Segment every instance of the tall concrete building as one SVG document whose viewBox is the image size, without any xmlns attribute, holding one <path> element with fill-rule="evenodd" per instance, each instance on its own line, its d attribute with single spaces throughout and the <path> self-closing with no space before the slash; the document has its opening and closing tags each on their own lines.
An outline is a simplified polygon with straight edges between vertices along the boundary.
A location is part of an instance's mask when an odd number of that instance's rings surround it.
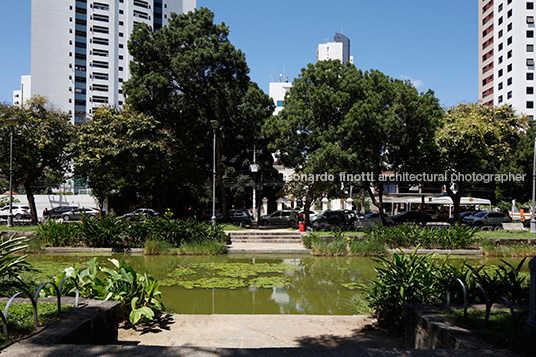
<svg viewBox="0 0 536 357">
<path fill-rule="evenodd" d="M 45 96 L 57 108 L 71 114 L 75 123 L 83 122 L 97 107 L 107 104 L 118 106 L 123 105 L 122 83 L 130 78 L 129 64 L 131 59 L 127 47 L 127 41 L 136 23 L 146 23 L 156 31 L 166 25 L 171 12 L 184 13 L 195 9 L 197 0 L 32 0 L 31 23 L 31 94 Z"/>
<path fill-rule="evenodd" d="M 478 0 L 479 10 L 479 103 L 494 106 L 509 105 L 520 114 L 527 115 L 532 120 L 536 114 L 535 107 L 536 99 L 535 92 L 536 82 L 535 77 L 535 16 L 534 1 L 508 0 Z"/>
<path fill-rule="evenodd" d="M 328 42 L 323 44 L 319 44 L 317 50 L 317 61 L 327 60 L 332 59 L 332 60 L 339 59 L 344 65 L 348 62 L 353 63 L 353 56 L 350 56 L 350 42 L 349 38 L 342 34 L 336 33 L 334 37 L 334 42 Z"/>
</svg>

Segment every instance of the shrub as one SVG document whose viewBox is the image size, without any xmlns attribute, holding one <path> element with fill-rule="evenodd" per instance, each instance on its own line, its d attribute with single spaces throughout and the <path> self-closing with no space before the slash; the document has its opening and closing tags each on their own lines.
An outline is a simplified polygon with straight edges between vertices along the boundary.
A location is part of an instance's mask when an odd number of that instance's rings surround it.
<svg viewBox="0 0 536 357">
<path fill-rule="evenodd" d="M 349 252 L 351 255 L 366 256 L 372 256 L 374 255 L 379 256 L 387 254 L 387 251 L 385 243 L 382 238 L 378 237 L 368 237 L 364 239 L 352 239 L 349 244 Z"/>
<path fill-rule="evenodd" d="M 122 260 L 108 259 L 112 264 L 114 269 L 100 267 L 96 258 L 92 258 L 87 264 L 87 268 L 73 269 L 67 269 L 55 279 L 57 286 L 66 276 L 70 276 L 77 281 L 81 296 L 88 298 L 120 301 L 123 318 L 128 319 L 131 324 L 135 324 L 144 318 L 149 320 L 154 318 L 155 312 L 162 311 L 164 307 L 157 298 L 161 294 L 158 288 L 158 281 L 146 273 L 142 275 L 137 273 L 132 267 L 128 265 Z M 67 294 L 75 292 L 75 283 L 69 278 L 65 283 L 65 287 Z"/>
<path fill-rule="evenodd" d="M 51 219 L 39 224 L 36 231 L 36 235 L 44 246 L 55 246 L 53 247 L 73 246 L 81 244 L 77 238 L 79 230 L 79 225 L 75 223 L 69 223 L 59 222 Z"/>
<path fill-rule="evenodd" d="M 14 289 L 23 289 L 27 288 L 27 284 L 22 281 L 19 275 L 23 272 L 32 270 L 29 264 L 25 260 L 28 255 L 17 256 L 14 254 L 27 248 L 28 240 L 26 237 L 19 237 L 11 236 L 10 238 L 4 239 L 0 239 L 0 295 L 10 294 L 13 293 Z"/>
<path fill-rule="evenodd" d="M 474 237 L 475 231 L 469 227 L 458 225 L 450 227 L 436 229 L 428 227 L 422 227 L 412 224 L 403 224 L 390 227 L 376 226 L 371 229 L 368 234 L 370 236 L 384 240 L 388 247 L 393 248 L 406 248 L 419 246 L 428 249 L 436 248 L 453 249 L 458 249 L 469 248 L 477 243 L 478 239 Z"/>
</svg>

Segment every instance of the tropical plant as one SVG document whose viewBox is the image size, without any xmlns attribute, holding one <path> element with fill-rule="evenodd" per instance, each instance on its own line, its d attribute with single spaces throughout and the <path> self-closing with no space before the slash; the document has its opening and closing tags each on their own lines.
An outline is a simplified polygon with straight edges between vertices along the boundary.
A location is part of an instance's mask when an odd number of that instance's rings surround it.
<svg viewBox="0 0 536 357">
<path fill-rule="evenodd" d="M 76 281 L 81 295 L 87 298 L 94 298 L 98 299 L 120 301 L 123 318 L 127 319 L 132 324 L 136 324 L 142 319 L 154 319 L 155 313 L 164 309 L 162 303 L 156 298 L 162 294 L 158 289 L 158 281 L 147 273 L 139 274 L 130 266 L 126 264 L 123 260 L 108 259 L 114 268 L 106 268 L 99 266 L 96 256 L 89 261 L 86 268 L 79 268 L 78 270 L 71 268 L 66 270 L 56 278 L 57 285 L 66 277 L 73 277 L 65 281 L 65 287 L 67 294 L 74 292 L 76 287 L 74 281 Z"/>
<path fill-rule="evenodd" d="M 30 266 L 26 261 L 27 255 L 15 255 L 15 253 L 24 250 L 28 245 L 28 239 L 25 237 L 16 238 L 14 235 L 6 239 L 0 239 L 0 295 L 10 293 L 14 291 L 14 289 L 27 289 L 27 284 L 23 282 L 19 275 L 23 272 L 32 270 Z"/>
</svg>

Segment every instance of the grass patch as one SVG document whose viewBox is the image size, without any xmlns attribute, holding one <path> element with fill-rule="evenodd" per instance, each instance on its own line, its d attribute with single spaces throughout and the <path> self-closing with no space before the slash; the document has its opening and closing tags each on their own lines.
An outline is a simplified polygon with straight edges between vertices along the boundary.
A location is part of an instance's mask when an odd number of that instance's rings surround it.
<svg viewBox="0 0 536 357">
<path fill-rule="evenodd" d="M 383 240 L 374 237 L 370 237 L 366 239 L 353 239 L 349 244 L 349 254 L 356 256 L 369 256 L 386 255 L 387 251 L 385 243 Z"/>
<path fill-rule="evenodd" d="M 476 231 L 475 236 L 479 238 L 515 238 L 536 238 L 536 234 L 531 234 L 531 233 L 527 231 L 523 232 L 507 232 L 503 230 L 498 230 L 500 231 Z"/>
<path fill-rule="evenodd" d="M 488 326 L 484 329 L 485 311 L 477 310 L 468 310 L 467 319 L 463 320 L 463 311 L 456 310 L 447 312 L 446 316 L 450 318 L 455 325 L 468 329 L 474 334 L 496 348 L 503 349 L 510 349 L 514 348 L 516 351 L 527 352 L 531 351 L 528 346 L 522 343 L 527 341 L 520 336 L 520 332 L 527 320 L 528 314 L 522 314 L 516 326 L 516 330 L 513 335 L 513 330 L 510 311 L 506 309 L 491 310 Z M 520 312 L 516 311 L 517 316 L 520 316 Z"/>
<path fill-rule="evenodd" d="M 22 337 L 35 331 L 35 326 L 33 322 L 33 311 L 31 303 L 12 303 L 10 307 L 7 320 L 8 326 L 8 339 L 6 340 L 3 334 L 0 334 L 0 350 L 8 346 Z M 53 320 L 57 318 L 57 302 L 38 302 L 37 306 L 38 318 L 38 326 L 43 326 L 49 323 Z M 73 309 L 72 306 L 62 304 L 62 313 Z M 0 308 L 2 312 L 5 307 L 6 303 L 0 303 Z"/>
<path fill-rule="evenodd" d="M 489 241 L 485 240 L 481 242 L 481 247 L 483 252 L 485 256 L 490 257 L 533 257 L 536 253 L 536 246 L 532 244 L 513 244 L 499 245 Z"/>
<path fill-rule="evenodd" d="M 144 252 L 145 255 L 157 255 L 168 254 L 172 251 L 172 247 L 171 246 L 168 242 L 160 240 L 149 239 L 145 241 Z"/>
<path fill-rule="evenodd" d="M 0 225 L 0 231 L 7 231 L 12 232 L 10 231 L 23 232 L 33 232 L 37 231 L 38 227 L 38 225 L 24 226 L 18 226 L 8 227 L 5 225 Z"/>
<path fill-rule="evenodd" d="M 214 255 L 223 254 L 227 252 L 227 248 L 225 244 L 219 242 L 213 241 L 206 241 L 202 242 L 182 243 L 177 249 L 177 254 L 194 255 Z"/>
<path fill-rule="evenodd" d="M 231 224 L 223 224 L 221 225 L 220 225 L 223 231 L 240 231 L 247 230 L 246 228 Z"/>
</svg>

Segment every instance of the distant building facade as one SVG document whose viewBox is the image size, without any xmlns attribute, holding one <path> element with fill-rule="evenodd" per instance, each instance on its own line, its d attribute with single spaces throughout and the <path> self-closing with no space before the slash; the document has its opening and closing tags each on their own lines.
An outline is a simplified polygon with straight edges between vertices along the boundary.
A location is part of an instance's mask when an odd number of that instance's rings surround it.
<svg viewBox="0 0 536 357">
<path fill-rule="evenodd" d="M 18 106 L 22 106 L 25 102 L 31 98 L 31 76 L 29 75 L 23 75 L 25 76 L 21 76 L 21 85 L 19 90 L 17 90 L 13 91 L 13 105 Z"/>
<path fill-rule="evenodd" d="M 171 12 L 184 13 L 195 9 L 197 0 L 32 0 L 31 21 L 31 95 L 41 95 L 47 97 L 51 104 L 61 110 L 69 113 L 74 123 L 80 123 L 98 107 L 104 105 L 121 106 L 125 100 L 122 91 L 122 83 L 130 78 L 129 66 L 131 59 L 127 47 L 127 41 L 136 24 L 145 23 L 157 31 L 167 24 Z"/>
<path fill-rule="evenodd" d="M 330 60 L 334 60 L 338 59 L 344 64 L 348 63 L 346 62 L 354 63 L 353 56 L 350 56 L 350 42 L 349 38 L 342 34 L 336 33 L 334 37 L 334 42 L 330 42 L 318 45 L 317 52 L 317 61 Z"/>
<path fill-rule="evenodd" d="M 536 102 L 535 89 L 536 85 L 535 72 L 535 48 L 536 44 L 535 35 L 535 19 L 536 13 L 534 1 L 505 0 L 479 0 L 479 37 L 479 103 L 491 106 L 509 105 L 520 114 L 527 115 L 530 119 L 534 119 Z"/>
</svg>

